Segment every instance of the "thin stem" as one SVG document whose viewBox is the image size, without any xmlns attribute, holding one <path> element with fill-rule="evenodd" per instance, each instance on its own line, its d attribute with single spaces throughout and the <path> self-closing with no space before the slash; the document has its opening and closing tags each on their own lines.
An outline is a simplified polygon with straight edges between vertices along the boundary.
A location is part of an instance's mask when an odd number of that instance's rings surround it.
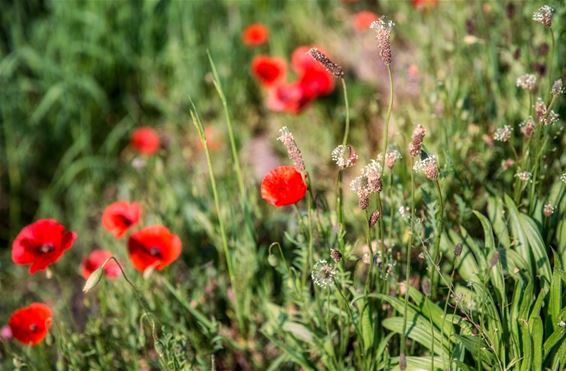
<svg viewBox="0 0 566 371">
<path fill-rule="evenodd" d="M 223 250 L 225 257 L 230 283 L 234 292 L 236 316 L 240 329 L 244 330 L 244 320 L 240 308 L 240 303 L 238 295 L 238 290 L 235 284 L 235 278 L 233 270 L 233 265 L 232 258 L 230 253 L 226 234 L 223 219 L 221 215 L 221 210 L 219 198 L 217 190 L 215 178 L 212 166 L 212 163 L 208 147 L 204 133 L 204 129 L 196 111 L 192 110 L 191 112 L 191 116 L 193 123 L 199 134 L 200 139 L 203 146 L 208 168 L 210 181 L 213 194 L 214 202 L 218 220 L 221 238 Z"/>
<path fill-rule="evenodd" d="M 336 183 L 337 195 L 336 206 L 337 204 L 337 214 L 339 229 L 338 235 L 338 239 L 340 250 L 340 252 L 343 252 L 345 246 L 344 237 L 345 230 L 344 221 L 343 198 L 343 171 L 339 170 Z"/>
<path fill-rule="evenodd" d="M 345 116 L 346 114 L 345 122 L 345 126 L 343 140 L 341 144 L 346 145 L 348 141 L 349 132 L 350 128 L 350 123 L 349 104 L 347 92 L 346 83 L 344 78 L 341 78 L 341 82 L 343 91 L 345 108 Z"/>
<path fill-rule="evenodd" d="M 403 354 L 405 353 L 406 341 L 407 317 L 408 309 L 408 302 L 410 279 L 411 257 L 411 251 L 413 243 L 414 231 L 415 203 L 415 193 L 414 172 L 412 171 L 413 165 L 413 160 L 411 156 L 410 160 L 411 178 L 411 208 L 410 231 L 410 235 L 409 244 L 407 245 L 406 258 L 405 292 L 405 293 L 403 330 L 401 336 L 400 352 Z"/>
<path fill-rule="evenodd" d="M 208 53 L 209 62 L 213 73 L 214 81 L 214 85 L 221 100 L 223 107 L 228 130 L 228 134 L 230 143 L 232 158 L 234 162 L 234 169 L 236 173 L 238 185 L 242 202 L 246 200 L 246 193 L 240 164 L 238 155 L 238 151 L 232 126 L 231 120 L 228 109 L 227 101 L 223 91 L 217 71 L 215 65 L 211 56 L 209 52 Z"/>
<path fill-rule="evenodd" d="M 393 81 L 391 69 L 389 65 L 386 65 L 388 73 L 389 81 L 389 99 L 388 106 L 386 114 L 385 127 L 384 138 L 384 142 L 381 165 L 383 169 L 385 165 L 385 159 L 388 143 L 388 139 L 389 125 L 392 111 L 393 101 L 393 92 L 394 94 L 393 85 Z"/>
<path fill-rule="evenodd" d="M 555 50 L 555 39 L 553 30 L 550 26 L 549 30 L 551 35 L 551 45 L 550 52 L 548 55 L 548 59 L 547 63 L 549 71 L 548 75 L 549 81 L 549 86 L 548 88 L 549 94 L 552 94 L 553 76 L 553 58 Z"/>
<path fill-rule="evenodd" d="M 432 262 L 433 265 L 437 265 L 440 253 L 440 244 L 443 225 L 444 211 L 444 203 L 441 188 L 438 179 L 436 179 L 435 182 L 439 200 L 440 208 L 438 211 L 437 218 L 436 233 L 435 237 L 433 253 Z M 435 270 L 433 270 L 432 275 L 432 297 L 435 297 L 436 291 L 436 286 L 438 278 Z"/>
</svg>

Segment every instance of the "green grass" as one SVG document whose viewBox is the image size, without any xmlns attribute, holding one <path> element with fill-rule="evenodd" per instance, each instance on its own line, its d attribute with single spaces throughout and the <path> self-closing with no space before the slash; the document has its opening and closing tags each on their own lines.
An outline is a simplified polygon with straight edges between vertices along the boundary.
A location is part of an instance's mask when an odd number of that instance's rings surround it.
<svg viewBox="0 0 566 371">
<path fill-rule="evenodd" d="M 508 17 L 508 2 L 440 1 L 439 7 L 417 12 L 408 1 L 361 1 L 347 5 L 340 1 L 92 1 L 74 2 L 27 0 L 0 5 L 0 293 L 0 328 L 13 310 L 35 301 L 47 302 L 54 310 L 54 324 L 47 339 L 37 347 L 25 347 L 14 341 L 0 341 L 0 369 L 319 369 L 352 370 L 395 369 L 403 357 L 409 369 L 477 369 L 560 370 L 566 368 L 566 272 L 566 186 L 559 176 L 566 172 L 564 125 L 565 95 L 557 96 L 552 107 L 562 118 L 550 127 L 539 126 L 530 141 L 522 137 L 518 124 L 534 114 L 531 105 L 539 95 L 549 103 L 551 82 L 566 75 L 566 10 L 559 0 L 547 2 L 556 9 L 551 33 L 530 18 L 541 2 L 514 2 L 514 17 Z M 332 95 L 318 99 L 299 115 L 272 113 L 265 106 L 263 92 L 249 72 L 250 61 L 259 53 L 288 59 L 295 47 L 314 44 L 323 47 L 346 71 L 350 126 L 349 140 L 359 156 L 358 165 L 339 174 L 329 155 L 343 140 L 347 113 L 339 80 Z M 119 198 L 143 203 L 142 225 L 161 223 L 183 239 L 182 256 L 170 266 L 145 278 L 129 264 L 124 240 L 115 240 L 99 225 L 103 208 Z M 368 211 L 381 210 L 380 222 L 370 228 L 349 183 L 372 158 L 381 162 L 390 85 L 372 31 L 358 34 L 351 25 L 354 12 L 366 9 L 394 18 L 392 72 L 394 95 L 388 141 L 404 155 L 391 172 L 385 170 L 382 191 L 371 198 Z M 54 217 L 79 234 L 75 245 L 52 267 L 54 278 L 41 273 L 32 276 L 11 261 L 11 243 L 23 226 L 43 217 Z M 305 158 L 311 193 L 295 207 L 273 208 L 260 198 L 258 168 L 272 155 L 282 164 L 291 164 L 276 136 L 282 125 L 290 128 Z M 95 246 L 113 251 L 130 279 L 104 280 L 84 295 L 78 265 Z M 132 166 L 136 155 L 128 145 L 130 132 L 141 124 L 156 127 L 167 144 L 139 170 Z M 417 123 L 427 128 L 423 150 L 438 157 L 440 176 L 437 184 L 412 171 L 413 160 L 406 150 Z M 342 252 L 334 283 L 327 288 L 315 286 L 309 276 L 314 262 L 329 260 L 331 248 Z M 253 50 L 243 45 L 239 36 L 245 25 L 261 21 L 271 30 L 269 43 Z M 517 76 L 535 72 L 535 63 L 547 66 L 532 96 L 515 86 Z M 222 134 L 222 148 L 204 150 L 200 143 L 203 126 L 213 126 Z M 493 132 L 507 124 L 515 128 L 509 143 L 493 142 Z M 369 237 L 381 254 L 380 263 L 363 263 Z M 343 225 L 339 225 L 336 184 L 343 182 Z M 524 185 L 513 175 L 521 169 L 533 172 L 533 181 Z M 556 46 L 543 56 L 539 49 L 554 37 Z M 263 144 L 269 149 L 265 159 L 253 154 Z M 554 214 L 546 217 L 542 211 L 546 203 L 554 205 Z M 516 160 L 509 170 L 501 168 L 506 159 Z M 405 218 L 397 210 L 409 207 Z"/>
</svg>

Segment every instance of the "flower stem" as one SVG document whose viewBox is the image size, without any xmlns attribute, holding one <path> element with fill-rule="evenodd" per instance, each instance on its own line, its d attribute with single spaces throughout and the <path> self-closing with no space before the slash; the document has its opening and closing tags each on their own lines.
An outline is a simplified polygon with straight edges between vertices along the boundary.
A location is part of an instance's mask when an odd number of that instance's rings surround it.
<svg viewBox="0 0 566 371">
<path fill-rule="evenodd" d="M 444 203 L 441 188 L 438 179 L 434 181 L 435 183 L 438 195 L 440 207 L 437 214 L 437 221 L 436 230 L 432 260 L 432 264 L 435 265 L 439 263 L 440 247 L 441 236 L 443 227 L 444 207 Z M 434 298 L 436 293 L 436 289 L 438 278 L 435 268 L 432 272 L 432 297 Z"/>
<path fill-rule="evenodd" d="M 193 108 L 190 112 L 193 124 L 197 130 L 204 149 L 210 180 L 218 221 L 220 232 L 222 245 L 230 282 L 234 293 L 235 301 L 235 310 L 238 323 L 239 326 L 242 331 L 244 330 L 244 320 L 240 308 L 240 303 L 238 295 L 238 290 L 234 282 L 236 282 L 233 269 L 233 263 L 229 248 L 223 220 L 221 213 L 220 203 L 210 155 L 204 132 L 204 128 L 200 119 L 196 112 L 195 108 L 193 103 Z"/>
<path fill-rule="evenodd" d="M 414 232 L 415 203 L 415 188 L 413 166 L 413 161 L 411 156 L 410 160 L 411 178 L 411 208 L 410 231 L 410 236 L 409 243 L 407 246 L 406 256 L 405 283 L 405 290 L 403 324 L 403 330 L 401 336 L 400 353 L 403 354 L 405 353 L 406 342 L 406 338 L 407 320 L 409 288 L 410 282 L 411 255 L 411 251 L 413 242 Z"/>
</svg>

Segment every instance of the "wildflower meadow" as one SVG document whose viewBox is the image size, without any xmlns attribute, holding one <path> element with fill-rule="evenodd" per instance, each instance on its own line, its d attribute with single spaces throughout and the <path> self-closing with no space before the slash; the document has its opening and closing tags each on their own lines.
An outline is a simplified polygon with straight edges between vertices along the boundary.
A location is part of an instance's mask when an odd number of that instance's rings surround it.
<svg viewBox="0 0 566 371">
<path fill-rule="evenodd" d="M 84 0 L 0 1 L 0 370 L 566 370 L 566 137 L 566 4 L 561 0 L 280 0 Z"/>
</svg>

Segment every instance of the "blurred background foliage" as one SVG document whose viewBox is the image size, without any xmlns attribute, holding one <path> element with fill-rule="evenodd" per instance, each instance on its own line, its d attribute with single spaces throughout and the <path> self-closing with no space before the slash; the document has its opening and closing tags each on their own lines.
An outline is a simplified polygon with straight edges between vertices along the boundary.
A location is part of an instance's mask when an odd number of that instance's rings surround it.
<svg viewBox="0 0 566 371">
<path fill-rule="evenodd" d="M 501 171 L 501 161 L 511 156 L 488 140 L 496 127 L 524 120 L 529 98 L 515 88 L 515 77 L 534 70 L 546 85 L 544 43 L 548 42 L 543 29 L 529 19 L 539 4 L 520 1 L 441 1 L 437 8 L 419 12 L 406 1 L 291 1 L 184 1 L 162 0 L 128 1 L 75 1 L 13 0 L 0 3 L 0 292 L 7 293 L 0 302 L 0 323 L 23 301 L 50 298 L 70 313 L 71 322 L 59 327 L 56 333 L 68 335 L 66 362 L 92 366 L 108 364 L 123 367 L 147 349 L 138 319 L 140 310 L 127 287 L 105 282 L 98 301 L 82 299 L 77 264 L 95 245 L 111 249 L 125 261 L 124 248 L 99 229 L 101 209 L 116 199 L 142 200 L 145 211 L 145 224 L 161 222 L 183 238 L 183 264 L 175 264 L 165 275 L 179 283 L 222 321 L 227 305 L 217 286 L 226 284 L 216 271 L 218 262 L 215 220 L 202 153 L 188 115 L 189 98 L 194 101 L 206 125 L 216 128 L 224 145 L 212 154 L 224 204 L 238 204 L 221 103 L 213 88 L 207 50 L 216 63 L 237 133 L 253 210 L 258 258 L 240 257 L 243 279 L 258 297 L 271 296 L 278 301 L 278 280 L 265 261 L 266 249 L 272 241 L 282 241 L 285 228 L 295 228 L 286 213 L 273 211 L 257 201 L 257 183 L 265 173 L 263 161 L 286 162 L 285 156 L 274 142 L 274 132 L 284 124 L 290 126 L 302 148 L 318 191 L 323 195 L 334 186 L 329 153 L 341 137 L 344 110 L 339 92 L 320 99 L 299 116 L 270 113 L 265 107 L 263 93 L 248 71 L 252 56 L 263 53 L 288 59 L 297 46 L 315 44 L 324 47 L 347 70 L 352 116 L 352 141 L 364 161 L 378 154 L 387 77 L 378 61 L 372 33 L 357 33 L 352 26 L 352 14 L 363 9 L 389 15 L 398 22 L 394 32 L 394 70 L 396 93 L 391 142 L 405 149 L 413 126 L 422 122 L 429 130 L 428 147 L 442 159 L 450 225 L 467 224 L 472 235 L 482 236 L 481 227 L 471 210 L 486 210 L 487 197 L 512 185 L 514 173 Z M 58 276 L 68 278 L 43 285 L 40 275 L 29 277 L 23 268 L 10 263 L 10 243 L 21 228 L 39 217 L 55 217 L 80 234 L 76 245 L 58 265 Z M 184 355 L 193 363 L 197 354 L 211 354 L 221 346 L 210 331 L 186 320 L 179 308 L 157 304 L 172 299 L 173 292 L 140 279 L 140 290 L 154 293 L 145 296 L 164 326 L 183 325 L 159 340 L 170 358 L 180 363 L 174 347 L 190 340 L 194 354 Z M 159 156 L 149 159 L 141 169 L 135 167 L 136 155 L 128 148 L 129 132 L 142 124 L 158 128 L 164 144 Z M 566 76 L 565 10 L 557 0 L 548 2 L 556 8 L 556 76 Z M 269 44 L 256 50 L 243 46 L 240 35 L 245 25 L 261 21 L 271 30 Z M 563 136 L 556 135 L 548 175 L 548 185 L 566 166 Z M 275 351 L 262 339 L 253 347 L 254 366 L 266 364 Z M 350 236 L 364 236 L 358 210 L 347 215 Z M 238 235 L 240 227 L 237 207 L 226 211 L 231 235 Z M 248 361 L 239 353 L 245 340 L 235 335 L 230 352 L 240 366 Z M 400 170 L 395 207 L 402 205 L 408 171 Z M 95 308 L 111 315 L 88 318 Z M 554 108 L 564 117 L 564 99 Z M 81 338 L 75 329 L 83 329 L 93 337 Z M 348 205 L 355 205 L 354 195 L 348 195 Z M 522 141 L 518 133 L 512 141 Z M 211 362 L 207 356 L 197 361 Z"/>
</svg>

